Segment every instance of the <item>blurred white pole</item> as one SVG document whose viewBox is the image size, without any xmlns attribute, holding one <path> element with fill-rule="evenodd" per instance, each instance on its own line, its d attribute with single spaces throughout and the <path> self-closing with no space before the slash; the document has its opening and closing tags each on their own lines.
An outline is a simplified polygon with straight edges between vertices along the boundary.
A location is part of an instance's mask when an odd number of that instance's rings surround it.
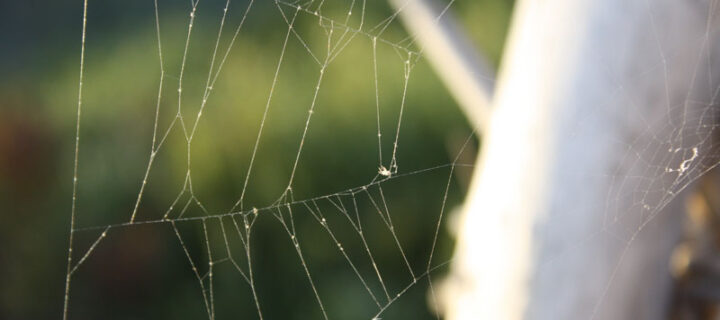
<svg viewBox="0 0 720 320">
<path fill-rule="evenodd" d="M 451 12 L 445 12 L 442 7 L 434 6 L 432 1 L 422 0 L 389 0 L 397 11 L 406 27 L 422 48 L 422 52 L 427 58 L 431 65 L 458 103 L 472 125 L 480 132 L 485 126 L 490 114 L 490 101 L 492 97 L 494 74 L 486 61 L 474 49 L 454 20 Z"/>
<path fill-rule="evenodd" d="M 456 84 L 465 76 L 456 69 L 462 55 L 437 25 L 429 24 L 424 6 L 401 5 L 406 23 L 423 43 L 429 59 L 465 110 L 478 124 L 486 121 L 483 148 L 466 201 L 450 277 L 445 281 L 442 297 L 446 319 L 662 319 L 671 282 L 667 266 L 671 251 L 681 232 L 681 220 L 676 201 L 665 206 L 663 200 L 677 192 L 672 185 L 682 172 L 678 171 L 694 156 L 690 152 L 698 137 L 682 128 L 702 128 L 696 113 L 703 104 L 688 101 L 710 101 L 713 85 L 705 51 L 714 57 L 720 50 L 711 41 L 718 33 L 707 33 L 709 5 L 703 1 L 675 0 L 520 0 L 517 5 L 492 105 L 493 113 L 473 114 L 472 103 L 465 104 L 465 86 Z M 482 84 L 470 89 L 477 96 L 490 96 Z"/>
</svg>

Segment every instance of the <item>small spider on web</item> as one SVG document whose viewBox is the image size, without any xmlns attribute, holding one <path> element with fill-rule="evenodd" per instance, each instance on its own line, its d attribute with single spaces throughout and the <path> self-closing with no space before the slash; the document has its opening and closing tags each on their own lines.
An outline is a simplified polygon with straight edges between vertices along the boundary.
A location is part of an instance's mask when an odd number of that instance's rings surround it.
<svg viewBox="0 0 720 320">
<path fill-rule="evenodd" d="M 392 172 L 382 165 L 381 165 L 378 170 L 378 174 L 385 177 L 390 177 L 392 174 Z"/>
</svg>

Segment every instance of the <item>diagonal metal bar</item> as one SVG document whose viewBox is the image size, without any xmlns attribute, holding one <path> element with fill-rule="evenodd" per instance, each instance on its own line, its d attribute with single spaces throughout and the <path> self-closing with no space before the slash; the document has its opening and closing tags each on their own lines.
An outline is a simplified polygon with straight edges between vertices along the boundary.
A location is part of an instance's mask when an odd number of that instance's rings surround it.
<svg viewBox="0 0 720 320">
<path fill-rule="evenodd" d="M 406 28 L 421 46 L 423 53 L 437 74 L 444 83 L 467 117 L 476 130 L 480 132 L 485 128 L 490 116 L 490 106 L 493 93 L 495 75 L 486 60 L 473 48 L 468 39 L 450 12 L 429 0 L 389 0 Z"/>
</svg>

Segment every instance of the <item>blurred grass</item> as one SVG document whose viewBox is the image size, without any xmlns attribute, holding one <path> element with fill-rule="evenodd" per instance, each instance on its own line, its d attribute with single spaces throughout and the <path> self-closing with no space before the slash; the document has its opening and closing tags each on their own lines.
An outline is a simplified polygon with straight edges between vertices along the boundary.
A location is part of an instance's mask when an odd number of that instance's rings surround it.
<svg viewBox="0 0 720 320">
<path fill-rule="evenodd" d="M 3 54 L 2 64 L 9 71 L 0 83 L 0 176 L 0 244 L 1 319 L 42 319 L 59 317 L 62 307 L 69 212 L 81 13 L 81 2 L 70 4 L 5 3 L 5 12 L 17 13 L 3 22 L 23 33 L 3 35 L 14 49 Z M 78 227 L 115 224 L 128 220 L 148 161 L 160 72 L 151 1 L 89 2 L 88 38 L 80 153 Z M 191 150 L 193 191 L 211 214 L 227 212 L 240 194 L 287 26 L 271 1 L 256 1 L 211 94 Z M 135 319 L 156 318 L 195 319 L 205 316 L 199 286 L 168 223 L 115 229 L 73 277 L 70 305 L 72 319 Z M 369 183 L 378 170 L 372 41 L 368 36 L 358 34 L 329 67 L 323 81 L 292 189 L 295 200 L 325 195 Z M 244 208 L 269 206 L 287 185 L 319 71 L 302 43 L 291 37 L 277 81 Z M 409 172 L 452 162 L 459 142 L 471 133 L 457 106 L 422 58 L 412 67 L 398 149 L 399 172 Z M 253 261 L 261 306 L 267 319 L 303 319 L 320 317 L 318 308 L 288 236 L 267 210 L 253 229 Z M 310 269 L 331 318 L 368 319 L 376 306 L 326 233 L 302 206 L 294 206 L 295 222 Z M 444 168 L 387 182 L 381 185 L 401 242 L 415 273 L 424 271 L 449 169 Z M 224 1 L 201 2 L 191 41 L 184 78 L 182 108 L 184 119 L 191 122 L 200 103 Z M 186 142 L 176 127 L 158 154 L 138 215 L 139 220 L 160 219 L 181 188 L 187 168 Z M 162 135 L 177 111 L 177 87 L 188 18 L 188 4 L 160 0 L 160 17 L 165 77 L 158 124 Z M 498 0 L 456 1 L 452 7 L 481 51 L 498 64 L 512 3 Z M 377 57 L 384 165 L 389 163 L 402 93 L 404 54 L 391 46 L 378 41 Z M 373 254 L 381 268 L 389 290 L 396 293 L 413 280 L 367 195 L 359 194 L 356 200 Z M 256 315 L 249 288 L 227 262 L 217 266 L 214 285 L 218 318 Z M 375 278 L 354 232 L 328 201 L 318 204 L 368 282 Z M 427 282 L 420 282 L 390 306 L 383 319 L 420 319 L 433 317 L 426 305 Z M 315 15 L 299 12 L 295 30 L 321 58 L 327 38 Z M 197 265 L 207 266 L 201 223 L 177 224 Z M 385 2 L 367 2 L 364 31 L 392 14 Z M 221 48 L 225 47 L 247 3 L 233 1 Z M 224 251 L 221 227 L 217 220 L 208 220 L 213 255 L 222 258 Z M 453 242 L 443 227 L 435 263 L 449 259 Z M 78 231 L 75 253 L 83 253 L 99 233 Z M 464 179 L 457 178 L 451 186 L 448 209 L 462 200 Z M 380 37 L 398 42 L 407 36 L 396 21 Z M 330 1 L 321 13 L 340 22 L 346 14 Z M 234 253 L 244 262 L 238 239 L 228 232 Z M 382 292 L 376 280 L 369 285 L 380 298 Z M 359 9 L 352 15 L 350 25 L 358 25 Z M 203 214 L 192 205 L 186 216 Z M 370 188 L 368 192 L 379 200 L 379 188 Z M 349 207 L 352 198 L 340 198 Z"/>
</svg>

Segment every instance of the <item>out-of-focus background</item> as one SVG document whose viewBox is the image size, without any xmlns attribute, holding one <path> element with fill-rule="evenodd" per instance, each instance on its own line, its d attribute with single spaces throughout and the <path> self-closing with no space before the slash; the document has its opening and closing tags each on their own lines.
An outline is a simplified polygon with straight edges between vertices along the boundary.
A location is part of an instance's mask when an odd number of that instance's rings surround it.
<svg viewBox="0 0 720 320">
<path fill-rule="evenodd" d="M 70 210 L 82 15 L 82 0 L 72 1 L 17 1 L 0 3 L 0 44 L 0 182 L 0 319 L 58 319 L 62 314 Z M 77 228 L 105 226 L 128 222 L 150 155 L 160 74 L 153 0 L 126 1 L 89 1 L 83 106 L 80 145 Z M 193 193 L 210 214 L 228 212 L 240 195 L 264 109 L 288 26 L 280 10 L 290 19 L 296 12 L 292 7 L 259 0 L 254 3 L 217 80 L 191 146 Z M 180 244 L 168 222 L 114 228 L 72 277 L 70 319 L 196 319 L 206 317 L 201 290 Z M 321 87 L 292 189 L 295 200 L 327 195 L 370 183 L 378 169 L 378 157 L 372 37 L 358 33 L 329 66 Z M 287 45 L 245 200 L 245 208 L 270 206 L 282 193 L 288 181 L 320 70 L 307 49 L 323 59 L 328 24 L 309 12 L 300 11 Z M 452 163 L 472 129 L 423 58 L 412 62 L 397 152 L 399 174 Z M 252 259 L 259 300 L 265 319 L 318 319 L 322 315 L 288 235 L 269 210 L 260 214 L 252 234 Z M 382 191 L 405 254 L 416 275 L 425 271 L 449 173 L 448 166 L 384 182 Z M 370 319 L 378 308 L 325 231 L 298 205 L 294 219 L 309 268 L 330 318 Z M 380 34 L 376 54 L 384 164 L 389 163 L 403 93 L 404 49 L 418 50 L 396 20 Z M 187 123 L 193 122 L 201 101 L 225 1 L 201 0 L 197 9 L 183 77 L 182 114 Z M 190 1 L 158 1 L 164 75 L 157 134 L 163 136 L 177 111 L 177 91 L 191 7 Z M 184 185 L 187 169 L 187 145 L 177 125 L 158 152 L 137 215 L 137 221 L 161 219 Z M 456 16 L 476 46 L 497 66 L 513 2 L 502 0 L 454 1 L 447 12 Z M 356 196 L 357 209 L 365 224 L 369 245 L 389 290 L 395 294 L 412 282 L 412 277 L 370 200 L 380 199 L 379 188 L 368 188 L 372 196 Z M 213 294 L 217 318 L 256 318 L 257 314 L 249 286 L 226 260 L 215 268 Z M 390 319 L 434 318 L 429 302 L 427 280 L 422 280 L 393 302 L 382 317 Z M 445 219 L 442 223 L 433 266 L 451 257 L 450 212 L 462 199 L 472 168 L 457 167 L 450 185 Z M 383 27 L 372 29 L 395 12 L 383 1 L 367 1 L 363 11 L 358 0 L 348 24 L 356 28 L 364 10 L 363 31 L 374 36 Z M 208 268 L 202 222 L 177 223 L 190 255 L 203 271 Z M 236 0 L 231 3 L 220 47 L 223 53 L 249 2 Z M 346 247 L 364 279 L 375 279 L 362 246 L 348 237 Z M 339 237 L 354 234 L 328 201 L 317 203 Z M 350 2 L 327 1 L 319 15 L 344 22 Z M 207 220 L 213 255 L 224 256 L 223 233 L 217 220 Z M 99 230 L 76 231 L 75 262 L 99 234 Z M 478 140 L 474 137 L 458 158 L 460 163 L 473 164 Z M 245 263 L 237 233 L 229 241 L 239 261 Z M 184 216 L 201 216 L 205 212 L 192 202 Z M 368 285 L 377 296 L 384 296 L 376 280 Z M 333 26 L 335 40 L 345 29 Z M 350 207 L 353 197 L 337 197 Z M 446 268 L 439 268 L 433 278 L 441 278 Z"/>
</svg>

